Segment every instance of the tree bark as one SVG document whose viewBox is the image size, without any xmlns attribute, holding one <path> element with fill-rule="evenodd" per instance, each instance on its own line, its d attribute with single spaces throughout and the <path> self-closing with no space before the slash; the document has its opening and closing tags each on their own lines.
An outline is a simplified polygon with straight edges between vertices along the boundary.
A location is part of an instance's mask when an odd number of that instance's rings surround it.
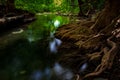
<svg viewBox="0 0 120 80">
<path fill-rule="evenodd" d="M 99 19 L 97 19 L 95 24 L 91 26 L 91 29 L 97 32 L 98 32 L 104 28 L 111 23 L 113 19 L 117 17 L 120 13 L 120 0 L 106 0 L 106 4 L 104 9 L 103 10 L 100 14 L 98 18 Z"/>
<path fill-rule="evenodd" d="M 82 4 L 83 4 L 82 0 L 78 0 L 79 10 L 78 16 L 83 16 L 84 14 L 82 8 Z"/>
</svg>

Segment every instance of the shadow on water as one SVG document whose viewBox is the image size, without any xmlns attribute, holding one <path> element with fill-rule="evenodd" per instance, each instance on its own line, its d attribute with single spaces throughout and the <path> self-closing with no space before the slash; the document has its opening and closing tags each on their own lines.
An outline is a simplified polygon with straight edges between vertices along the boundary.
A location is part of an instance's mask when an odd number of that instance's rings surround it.
<svg viewBox="0 0 120 80">
<path fill-rule="evenodd" d="M 36 15 L 36 16 L 38 19 L 34 22 L 30 24 L 26 30 L 22 30 L 22 29 L 16 31 L 16 30 L 7 35 L 9 35 L 9 37 L 0 38 L 1 41 L 4 41 L 2 42 L 0 42 L 0 44 L 2 43 L 5 44 L 0 46 L 0 79 L 1 80 L 72 80 L 73 74 L 69 69 L 65 68 L 64 68 L 57 62 L 57 58 L 60 56 L 57 53 L 57 48 L 62 42 L 58 39 L 54 37 L 55 30 L 60 26 L 69 22 L 69 18 L 60 16 L 52 15 L 48 14 L 50 15 Z M 23 36 L 18 36 L 18 35 L 22 35 Z M 1 47 L 2 46 L 4 46 L 4 48 Z"/>
</svg>

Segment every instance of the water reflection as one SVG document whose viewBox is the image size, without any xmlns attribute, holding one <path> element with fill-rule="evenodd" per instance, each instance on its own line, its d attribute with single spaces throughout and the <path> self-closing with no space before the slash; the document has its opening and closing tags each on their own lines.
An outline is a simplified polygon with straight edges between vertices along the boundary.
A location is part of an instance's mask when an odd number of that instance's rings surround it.
<svg viewBox="0 0 120 80">
<path fill-rule="evenodd" d="M 55 63 L 53 67 L 52 69 L 52 67 L 50 68 L 47 67 L 43 70 L 35 70 L 31 75 L 30 80 L 72 80 L 73 76 L 73 74 L 69 69 L 65 68 L 62 67 L 59 63 Z M 56 79 L 53 79 L 54 78 Z"/>
<path fill-rule="evenodd" d="M 69 19 L 65 17 L 58 16 L 52 15 L 41 15 L 36 17 L 39 18 L 34 22 L 28 26 L 28 29 L 23 31 L 23 33 L 20 29 L 17 33 L 15 32 L 16 35 L 23 35 L 24 37 L 24 38 L 19 36 L 12 36 L 15 34 L 11 34 L 11 38 L 17 38 L 14 42 L 9 44 L 3 49 L 0 48 L 0 54 L 4 54 L 0 56 L 0 80 L 72 80 L 73 74 L 69 69 L 65 68 L 64 68 L 58 63 L 57 63 L 56 59 L 59 57 L 58 54 L 50 54 L 53 53 L 57 53 L 57 49 L 60 45 L 62 42 L 58 39 L 54 37 L 54 34 L 57 27 L 61 25 L 65 24 L 69 22 Z M 9 39 L 10 38 L 5 38 L 5 39 Z M 2 76 L 3 75 L 5 76 Z"/>
<path fill-rule="evenodd" d="M 63 68 L 60 64 L 56 63 L 55 63 L 54 67 L 54 71 L 57 76 L 61 78 L 61 80 L 72 80 L 73 76 L 73 73 L 69 70 L 65 68 Z"/>
<path fill-rule="evenodd" d="M 34 71 L 31 76 L 31 80 L 41 80 L 43 75 L 41 71 L 39 70 L 35 71 Z"/>
<path fill-rule="evenodd" d="M 80 72 L 81 72 L 85 71 L 88 66 L 88 63 L 84 63 L 80 68 Z"/>
<path fill-rule="evenodd" d="M 55 63 L 54 68 L 54 70 L 57 75 L 61 75 L 63 72 L 64 71 L 62 67 L 57 63 Z"/>
<path fill-rule="evenodd" d="M 61 45 L 62 41 L 56 38 L 55 38 L 51 41 L 50 41 L 49 45 L 51 53 L 57 53 L 57 48 Z"/>
<path fill-rule="evenodd" d="M 24 30 L 23 29 L 19 29 L 19 30 L 12 32 L 12 34 L 19 34 L 23 32 Z"/>
<path fill-rule="evenodd" d="M 47 79 L 45 80 L 50 80 L 51 76 L 52 76 L 52 72 L 50 68 L 47 67 L 44 72 L 45 77 L 47 77 Z"/>
</svg>

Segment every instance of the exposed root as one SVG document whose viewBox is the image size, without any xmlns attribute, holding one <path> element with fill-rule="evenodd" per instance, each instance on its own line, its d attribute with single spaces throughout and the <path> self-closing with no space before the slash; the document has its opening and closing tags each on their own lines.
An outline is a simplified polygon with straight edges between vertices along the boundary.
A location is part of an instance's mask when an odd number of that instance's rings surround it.
<svg viewBox="0 0 120 80">
<path fill-rule="evenodd" d="M 115 36 L 112 36 L 108 38 L 107 41 L 108 45 L 112 48 L 109 50 L 110 49 L 106 47 L 102 50 L 101 50 L 100 54 L 103 50 L 104 54 L 102 58 L 101 63 L 102 64 L 99 64 L 95 70 L 93 70 L 95 71 L 84 76 L 84 80 L 85 79 L 89 77 L 96 76 L 100 74 L 107 69 L 111 69 L 113 63 L 114 57 L 115 59 L 116 53 L 117 53 L 119 49 L 117 43 L 116 43 L 110 40 Z M 94 55 L 96 58 L 96 54 L 92 55 L 91 54 L 91 59 L 94 59 Z M 97 57 L 99 56 L 98 54 Z M 93 56 L 93 57 L 92 58 L 92 56 Z"/>
<path fill-rule="evenodd" d="M 65 26 L 65 28 L 61 28 L 59 33 L 60 39 L 61 37 L 63 41 L 65 40 L 69 42 L 72 42 L 73 45 L 81 51 L 77 52 L 73 55 L 68 55 L 69 53 L 71 54 L 72 52 L 68 50 L 68 51 L 65 52 L 68 53 L 66 57 L 64 54 L 64 58 L 62 57 L 63 62 L 73 68 L 75 66 L 78 68 L 74 69 L 81 74 L 80 75 L 76 75 L 75 80 L 85 80 L 83 79 L 91 80 L 89 79 L 96 77 L 94 76 L 98 76 L 106 70 L 112 68 L 113 62 L 115 57 L 118 52 L 119 48 L 119 45 L 117 44 L 120 39 L 120 29 L 119 27 L 115 27 L 116 21 L 119 17 L 115 19 L 110 23 L 112 24 L 106 25 L 106 27 L 95 34 L 94 33 L 91 29 L 90 31 L 89 28 L 84 27 L 85 25 L 76 24 L 74 27 L 74 28 L 70 26 Z M 87 62 L 88 60 L 88 64 L 92 62 L 93 64 L 93 66 L 90 64 L 83 73 L 78 71 L 80 66 L 85 62 Z M 88 69 L 90 66 L 91 68 L 88 71 Z M 85 52 L 82 52 L 83 51 Z M 95 64 L 96 63 L 98 64 Z"/>
<path fill-rule="evenodd" d="M 83 47 L 81 46 L 83 45 L 91 40 L 95 40 L 93 39 L 103 36 L 105 34 L 99 34 L 95 35 L 82 43 L 79 47 Z"/>
<path fill-rule="evenodd" d="M 75 80 L 81 80 L 83 79 L 79 76 L 81 75 L 76 74 Z"/>
<path fill-rule="evenodd" d="M 65 34 L 61 37 L 64 38 L 65 36 L 69 36 L 69 35 L 74 33 L 75 31 L 73 28 L 71 31 L 64 33 Z"/>
<path fill-rule="evenodd" d="M 91 54 L 87 54 L 87 56 L 89 59 L 89 61 L 98 59 L 99 58 L 103 55 L 100 54 L 103 53 L 103 50 L 99 51 L 101 52 L 96 52 Z"/>
</svg>

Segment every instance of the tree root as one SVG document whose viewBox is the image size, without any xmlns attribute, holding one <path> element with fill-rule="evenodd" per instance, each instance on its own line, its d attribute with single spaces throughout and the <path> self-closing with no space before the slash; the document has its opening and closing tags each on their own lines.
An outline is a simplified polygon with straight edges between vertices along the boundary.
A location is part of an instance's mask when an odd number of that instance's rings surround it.
<svg viewBox="0 0 120 80">
<path fill-rule="evenodd" d="M 103 50 L 99 51 L 101 52 L 97 52 L 90 54 L 86 54 L 89 59 L 89 61 L 95 60 L 101 57 L 102 56 L 101 53 L 103 53 Z"/>
<path fill-rule="evenodd" d="M 102 64 L 99 64 L 95 70 L 93 71 L 95 72 L 90 73 L 85 75 L 83 79 L 85 79 L 93 76 L 97 76 L 107 69 L 111 69 L 113 62 L 114 59 L 119 49 L 117 43 L 116 43 L 110 40 L 115 36 L 112 36 L 107 39 L 107 43 L 111 48 L 110 50 L 108 47 L 104 47 L 101 51 L 101 53 L 100 51 L 97 55 L 97 53 L 89 55 L 87 56 L 91 57 L 90 60 L 92 60 L 96 58 L 97 56 L 98 58 L 103 51 L 104 54 L 102 58 L 101 63 Z"/>
<path fill-rule="evenodd" d="M 93 41 L 99 38 L 101 38 L 105 35 L 101 33 L 96 34 L 98 35 L 91 35 L 90 38 L 89 36 L 87 40 L 82 42 L 80 41 L 79 41 L 74 44 L 79 45 L 79 48 L 83 47 L 86 43 L 91 42 L 95 42 Z"/>
<path fill-rule="evenodd" d="M 82 79 L 79 74 L 76 74 L 75 76 L 75 80 L 82 80 Z"/>
</svg>

